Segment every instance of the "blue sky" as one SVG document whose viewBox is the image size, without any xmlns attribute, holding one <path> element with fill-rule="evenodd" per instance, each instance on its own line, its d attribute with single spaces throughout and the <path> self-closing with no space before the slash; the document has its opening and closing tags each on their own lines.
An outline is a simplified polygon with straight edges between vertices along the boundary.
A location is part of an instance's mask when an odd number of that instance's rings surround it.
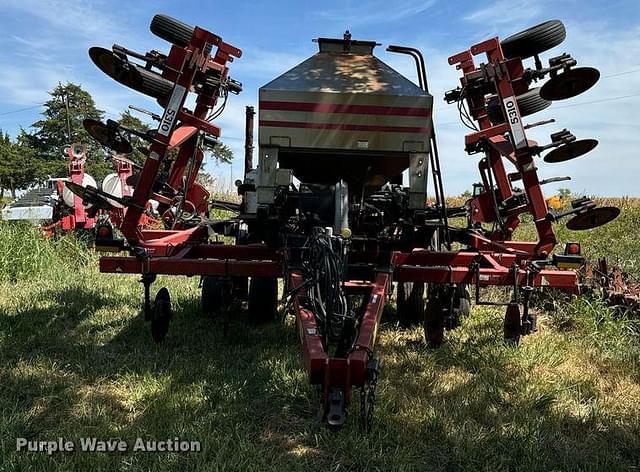
<svg viewBox="0 0 640 472">
<path fill-rule="evenodd" d="M 575 98 L 555 103 L 552 107 L 531 117 L 531 122 L 553 117 L 557 123 L 531 130 L 530 137 L 546 144 L 549 134 L 566 127 L 579 138 L 598 138 L 601 144 L 587 156 L 562 164 L 539 163 L 540 176 L 572 175 L 573 181 L 561 184 L 577 192 L 604 195 L 640 195 L 640 127 L 637 110 L 640 105 L 640 5 L 637 0 L 613 0 L 606 2 L 591 0 L 489 0 L 484 2 L 440 0 L 302 1 L 205 1 L 43 0 L 0 0 L 3 33 L 0 40 L 0 127 L 15 136 L 21 126 L 26 128 L 39 117 L 39 105 L 47 99 L 46 93 L 60 81 L 78 82 L 93 95 L 98 106 L 114 119 L 129 103 L 159 111 L 155 102 L 112 81 L 92 64 L 86 52 L 90 46 L 118 43 L 136 50 L 167 50 L 169 45 L 151 34 L 147 28 L 154 13 L 165 13 L 213 31 L 244 51 L 244 56 L 231 65 L 232 76 L 244 83 L 244 93 L 233 97 L 218 123 L 223 129 L 223 141 L 234 149 L 238 158 L 232 169 L 209 162 L 206 169 L 227 186 L 231 169 L 235 179 L 241 172 L 244 105 L 256 105 L 258 88 L 317 51 L 312 37 L 339 37 L 348 28 L 356 39 L 376 40 L 384 45 L 375 54 L 413 80 L 416 74 L 409 60 L 383 52 L 388 43 L 419 47 L 426 56 L 431 92 L 434 96 L 434 115 L 447 193 L 459 194 L 477 180 L 477 156 L 467 156 L 462 149 L 465 129 L 458 121 L 454 105 L 445 105 L 442 93 L 458 85 L 458 72 L 447 64 L 447 57 L 489 37 L 508 35 L 547 19 L 560 18 L 567 26 L 567 40 L 551 52 L 570 52 L 580 64 L 598 67 L 603 77 L 593 89 Z M 548 186 L 546 192 L 551 193 L 556 187 Z"/>
</svg>

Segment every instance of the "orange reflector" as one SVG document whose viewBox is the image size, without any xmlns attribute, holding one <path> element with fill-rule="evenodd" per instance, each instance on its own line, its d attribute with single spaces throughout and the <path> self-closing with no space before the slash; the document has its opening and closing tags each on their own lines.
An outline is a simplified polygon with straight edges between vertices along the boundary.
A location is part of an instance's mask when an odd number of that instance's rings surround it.
<svg viewBox="0 0 640 472">
<path fill-rule="evenodd" d="M 576 243 L 570 243 L 567 245 L 566 252 L 567 254 L 576 255 L 580 254 L 580 245 Z"/>
</svg>

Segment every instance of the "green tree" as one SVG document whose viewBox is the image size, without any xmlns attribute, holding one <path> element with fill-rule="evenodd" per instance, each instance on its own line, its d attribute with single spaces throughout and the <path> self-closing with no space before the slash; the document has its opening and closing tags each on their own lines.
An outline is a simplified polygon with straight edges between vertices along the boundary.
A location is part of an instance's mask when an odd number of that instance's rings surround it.
<svg viewBox="0 0 640 472">
<path fill-rule="evenodd" d="M 196 182 L 201 185 L 207 190 L 212 193 L 215 193 L 215 189 L 216 179 L 207 172 L 203 170 L 200 170 L 196 178 Z"/>
<path fill-rule="evenodd" d="M 150 127 L 149 125 L 130 113 L 131 111 L 127 110 L 122 113 L 118 122 L 121 126 L 143 132 L 149 131 Z M 144 162 L 145 154 L 139 150 L 149 146 L 148 142 L 134 135 L 124 133 L 132 145 L 133 149 L 133 153 L 127 157 L 138 163 Z"/>
<path fill-rule="evenodd" d="M 120 125 L 126 128 L 133 129 L 144 132 L 151 130 L 151 126 L 147 123 L 134 116 L 129 110 L 125 110 L 121 115 L 118 121 Z M 206 148 L 212 157 L 218 161 L 224 163 L 230 163 L 234 157 L 233 151 L 227 146 L 221 142 L 217 142 L 214 146 L 210 146 Z M 149 143 L 135 135 L 124 133 L 132 145 L 134 152 L 128 157 L 136 162 L 143 163 L 145 156 L 139 149 L 148 147 Z M 168 154 L 171 158 L 175 158 L 177 151 L 173 151 Z"/>
<path fill-rule="evenodd" d="M 39 162 L 35 157 L 32 149 L 11 141 L 9 135 L 0 133 L 0 198 L 3 198 L 5 189 L 9 189 L 13 198 L 15 198 L 15 192 L 19 189 L 25 189 L 38 180 L 44 178 L 39 167 Z"/>
<path fill-rule="evenodd" d="M 208 149 L 212 156 L 218 161 L 224 163 L 231 163 L 234 157 L 233 151 L 229 147 L 224 144 L 220 142 L 216 142 L 216 144 Z"/>
<path fill-rule="evenodd" d="M 567 200 L 571 199 L 572 195 L 572 193 L 570 189 L 566 188 L 559 188 L 558 191 L 558 196 L 560 196 L 560 198 Z"/>
<path fill-rule="evenodd" d="M 104 152 L 101 146 L 92 138 L 88 134 L 82 125 L 82 121 L 88 118 L 98 120 L 103 120 L 104 112 L 96 108 L 95 102 L 89 93 L 82 89 L 80 85 L 69 83 L 57 85 L 49 94 L 51 98 L 44 104 L 43 118 L 32 124 L 30 132 L 22 131 L 19 137 L 19 143 L 32 149 L 37 159 L 41 160 L 41 171 L 51 176 L 64 176 L 67 172 L 68 159 L 63 154 L 64 145 L 80 142 L 86 145 L 88 152 L 86 170 L 97 179 L 101 179 L 111 171 L 111 164 L 104 161 Z"/>
</svg>

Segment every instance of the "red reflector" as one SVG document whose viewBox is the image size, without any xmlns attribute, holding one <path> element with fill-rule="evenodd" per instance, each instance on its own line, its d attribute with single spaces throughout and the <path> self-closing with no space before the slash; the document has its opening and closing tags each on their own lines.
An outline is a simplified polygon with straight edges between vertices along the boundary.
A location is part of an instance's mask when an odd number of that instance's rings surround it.
<svg viewBox="0 0 640 472">
<path fill-rule="evenodd" d="M 111 236 L 111 231 L 109 227 L 105 226 L 102 226 L 98 228 L 97 233 L 99 237 L 106 238 Z"/>
<path fill-rule="evenodd" d="M 580 254 L 580 245 L 576 243 L 571 243 L 567 245 L 567 254 L 575 255 Z"/>
</svg>

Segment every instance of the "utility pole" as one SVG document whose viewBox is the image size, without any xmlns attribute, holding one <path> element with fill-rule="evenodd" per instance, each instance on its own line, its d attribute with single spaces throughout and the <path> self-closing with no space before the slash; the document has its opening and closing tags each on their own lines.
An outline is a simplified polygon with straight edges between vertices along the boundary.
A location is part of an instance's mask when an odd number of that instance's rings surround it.
<svg viewBox="0 0 640 472">
<path fill-rule="evenodd" d="M 68 92 L 65 90 L 63 93 L 63 99 L 65 107 L 66 114 L 67 132 L 67 138 L 70 145 L 72 142 L 71 131 L 70 120 L 69 103 L 68 96 Z M 59 81 L 59 85 L 62 89 L 62 86 L 60 82 Z"/>
<path fill-rule="evenodd" d="M 255 112 L 254 107 L 250 106 L 246 106 L 245 125 L 245 147 L 244 166 L 244 170 L 245 176 L 253 167 L 253 152 L 254 148 L 253 137 L 254 120 Z"/>
</svg>

